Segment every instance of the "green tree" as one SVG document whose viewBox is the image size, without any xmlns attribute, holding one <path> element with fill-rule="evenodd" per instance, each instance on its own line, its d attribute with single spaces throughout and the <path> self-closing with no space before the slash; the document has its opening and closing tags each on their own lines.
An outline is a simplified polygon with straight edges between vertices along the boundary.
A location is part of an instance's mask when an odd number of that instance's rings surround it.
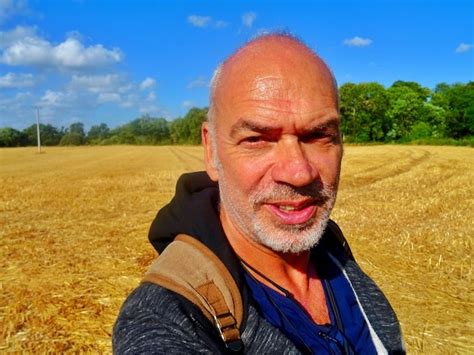
<svg viewBox="0 0 474 355">
<path fill-rule="evenodd" d="M 408 137 L 414 124 L 419 120 L 423 113 L 425 103 L 427 96 L 425 90 L 420 89 L 419 85 L 406 85 L 405 82 L 396 82 L 387 90 L 389 99 L 389 107 L 386 114 L 390 122 L 391 130 L 387 133 L 388 138 L 397 140 L 403 137 Z"/>
<path fill-rule="evenodd" d="M 85 135 L 84 124 L 80 122 L 75 122 L 70 125 L 68 133 L 78 135 L 84 138 L 85 138 Z"/>
<path fill-rule="evenodd" d="M 110 136 L 110 130 L 106 123 L 102 123 L 99 125 L 93 125 L 90 129 L 87 135 L 87 141 L 91 143 L 98 143 L 102 141 Z"/>
<path fill-rule="evenodd" d="M 86 140 L 85 132 L 83 123 L 79 122 L 75 122 L 70 125 L 69 129 L 66 133 L 61 139 L 59 143 L 61 145 L 81 145 L 85 144 Z"/>
<path fill-rule="evenodd" d="M 138 123 L 138 128 L 136 132 L 140 136 L 141 136 L 145 143 L 150 144 L 158 144 L 170 139 L 169 138 L 169 126 L 167 121 L 163 118 L 154 118 L 145 116 L 135 121 Z"/>
<path fill-rule="evenodd" d="M 8 127 L 4 127 L 6 128 L 0 128 L 0 147 L 14 147 L 23 146 L 27 145 L 28 139 L 26 135 L 22 132 L 15 129 Z"/>
<path fill-rule="evenodd" d="M 347 83 L 340 87 L 340 110 L 342 118 L 341 127 L 342 131 L 349 141 L 361 142 L 372 141 L 382 141 L 390 128 L 386 119 L 386 111 L 389 103 L 387 94 L 385 88 L 381 85 L 377 83 L 363 83 L 359 84 Z"/>
<path fill-rule="evenodd" d="M 445 110 L 445 125 L 446 135 L 455 139 L 474 135 L 474 82 L 472 81 L 465 84 L 458 83 L 451 85 L 443 83 L 437 85 L 432 96 L 431 102 Z"/>
<path fill-rule="evenodd" d="M 171 142 L 177 144 L 201 144 L 201 126 L 203 122 L 207 119 L 208 108 L 199 109 L 201 108 L 191 108 L 188 112 L 185 117 L 176 119 L 170 123 L 170 132 Z"/>
<path fill-rule="evenodd" d="M 183 118 L 177 118 L 171 122 L 170 125 L 170 138 L 172 143 L 175 144 L 183 144 L 187 143 L 187 140 L 190 135 L 189 130 L 189 128 L 186 121 L 185 122 Z"/>
<path fill-rule="evenodd" d="M 412 92 L 422 101 L 426 101 L 431 94 L 431 90 L 429 88 L 423 87 L 418 83 L 409 81 L 396 81 L 392 84 L 391 89 L 404 88 L 408 89 Z"/>
<path fill-rule="evenodd" d="M 120 126 L 112 130 L 111 131 L 111 137 L 108 139 L 106 139 L 106 143 L 115 144 L 136 144 L 138 143 L 135 135 L 132 128 L 129 124 L 125 124 L 125 125 Z"/>
<path fill-rule="evenodd" d="M 433 136 L 433 130 L 431 126 L 428 123 L 424 122 L 416 122 L 411 128 L 410 134 L 406 137 L 412 141 L 418 139 L 429 138 Z"/>
<path fill-rule="evenodd" d="M 58 145 L 62 137 L 66 133 L 62 130 L 59 130 L 55 127 L 50 124 L 40 124 L 40 134 L 41 144 L 45 146 L 51 146 Z M 38 125 L 34 124 L 23 130 L 23 132 L 27 138 L 27 145 L 37 145 L 37 126 Z"/>
<path fill-rule="evenodd" d="M 116 128 L 110 132 L 112 136 L 111 138 L 106 140 L 106 143 L 121 144 L 160 144 L 168 142 L 170 141 L 169 124 L 164 118 L 155 118 L 145 115 L 126 124 Z"/>
<path fill-rule="evenodd" d="M 201 144 L 201 127 L 203 122 L 206 121 L 208 109 L 206 108 L 202 109 L 196 108 L 191 108 L 188 112 L 184 118 L 188 125 L 189 133 L 188 143 L 193 144 Z"/>
<path fill-rule="evenodd" d="M 352 140 L 352 136 L 353 137 L 357 136 L 359 129 L 359 123 L 357 119 L 358 104 L 359 94 L 359 90 L 357 85 L 353 83 L 344 83 L 339 89 L 339 107 L 341 115 L 341 129 L 346 139 Z"/>
<path fill-rule="evenodd" d="M 77 133 L 67 133 L 62 137 L 60 143 L 58 143 L 62 146 L 78 146 L 84 144 L 84 137 Z"/>
<path fill-rule="evenodd" d="M 421 110 L 419 119 L 420 123 L 424 123 L 430 127 L 431 136 L 437 138 L 445 137 L 446 130 L 446 126 L 445 121 L 446 113 L 445 109 L 434 104 L 430 102 L 426 102 Z"/>
</svg>

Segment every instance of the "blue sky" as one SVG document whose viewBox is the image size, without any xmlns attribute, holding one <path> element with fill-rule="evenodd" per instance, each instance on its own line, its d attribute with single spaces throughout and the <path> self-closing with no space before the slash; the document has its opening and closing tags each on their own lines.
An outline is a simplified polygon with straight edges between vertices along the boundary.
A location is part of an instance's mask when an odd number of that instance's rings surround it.
<svg viewBox="0 0 474 355">
<path fill-rule="evenodd" d="M 103 122 L 112 127 L 128 122 L 146 113 L 171 119 L 184 115 L 191 106 L 203 107 L 208 105 L 208 85 L 214 69 L 226 56 L 258 33 L 271 30 L 287 30 L 297 35 L 326 60 L 334 72 L 339 84 L 376 81 L 388 87 L 396 80 L 415 81 L 432 89 L 439 82 L 453 83 L 474 80 L 474 1 L 336 1 L 283 1 L 191 0 L 187 1 L 37 0 L 0 0 L 0 127 L 7 126 L 22 129 L 36 122 L 33 106 L 40 106 L 40 121 L 61 127 L 80 120 L 86 127 Z"/>
</svg>

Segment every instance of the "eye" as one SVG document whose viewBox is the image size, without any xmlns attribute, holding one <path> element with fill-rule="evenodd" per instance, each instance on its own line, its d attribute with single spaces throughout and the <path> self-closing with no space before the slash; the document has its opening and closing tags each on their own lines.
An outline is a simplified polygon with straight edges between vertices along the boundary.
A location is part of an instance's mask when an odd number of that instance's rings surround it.
<svg viewBox="0 0 474 355">
<path fill-rule="evenodd" d="M 319 141 L 322 142 L 336 142 L 338 139 L 339 135 L 337 131 L 331 130 L 323 130 L 321 131 L 317 131 L 313 132 L 303 135 L 300 139 L 301 142 L 306 143 L 314 143 Z"/>
<path fill-rule="evenodd" d="M 260 135 L 256 135 L 252 136 L 249 136 L 242 139 L 241 140 L 239 144 L 240 144 L 248 148 L 258 148 L 267 146 L 270 141 L 268 137 Z"/>
<path fill-rule="evenodd" d="M 263 138 L 260 136 L 249 136 L 251 137 L 247 137 L 242 140 L 243 142 L 250 143 L 257 143 L 263 141 Z"/>
<path fill-rule="evenodd" d="M 300 139 L 301 142 L 306 143 L 310 143 L 320 139 L 324 138 L 328 136 L 326 132 L 318 131 L 317 132 L 313 132 L 303 135 Z"/>
</svg>

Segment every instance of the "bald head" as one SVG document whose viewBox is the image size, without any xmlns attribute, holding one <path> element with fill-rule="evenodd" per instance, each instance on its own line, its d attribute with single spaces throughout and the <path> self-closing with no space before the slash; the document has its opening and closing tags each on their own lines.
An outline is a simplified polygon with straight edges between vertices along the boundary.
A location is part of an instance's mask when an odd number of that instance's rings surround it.
<svg viewBox="0 0 474 355">
<path fill-rule="evenodd" d="M 224 61 L 217 69 L 211 83 L 209 118 L 211 125 L 215 126 L 220 113 L 226 104 L 230 103 L 235 95 L 239 95 L 244 90 L 253 92 L 257 98 L 272 95 L 277 98 L 280 93 L 278 89 L 282 80 L 292 80 L 294 86 L 300 85 L 301 81 L 311 77 L 313 86 L 318 86 L 322 94 L 330 96 L 337 102 L 337 86 L 331 71 L 321 58 L 297 38 L 282 34 L 272 34 L 259 37 L 247 43 Z"/>
</svg>

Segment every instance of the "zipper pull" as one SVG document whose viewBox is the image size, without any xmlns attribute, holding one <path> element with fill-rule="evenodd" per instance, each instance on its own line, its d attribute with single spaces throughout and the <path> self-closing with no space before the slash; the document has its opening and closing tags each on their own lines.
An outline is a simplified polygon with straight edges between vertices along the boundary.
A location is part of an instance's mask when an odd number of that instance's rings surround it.
<svg viewBox="0 0 474 355">
<path fill-rule="evenodd" d="M 326 333 L 322 332 L 324 331 L 320 331 L 319 330 L 318 335 L 321 337 L 327 340 L 329 340 L 339 345 L 339 341 L 336 339 L 330 336 Z"/>
</svg>

